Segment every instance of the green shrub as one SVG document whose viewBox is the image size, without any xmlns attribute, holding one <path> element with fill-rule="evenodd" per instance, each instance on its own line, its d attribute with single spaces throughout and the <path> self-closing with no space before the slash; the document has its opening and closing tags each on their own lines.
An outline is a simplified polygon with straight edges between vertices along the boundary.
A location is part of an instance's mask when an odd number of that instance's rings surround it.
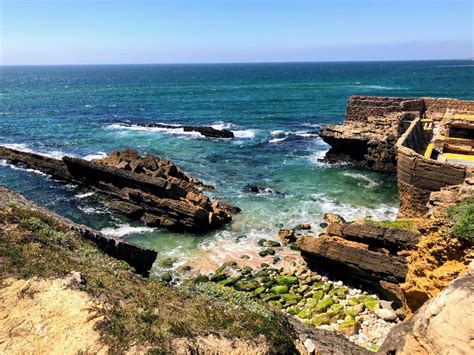
<svg viewBox="0 0 474 355">
<path fill-rule="evenodd" d="M 458 238 L 470 240 L 474 239 L 474 196 L 459 203 L 449 207 L 447 211 L 448 218 L 454 219 L 455 223 L 451 230 L 452 234 Z"/>
</svg>

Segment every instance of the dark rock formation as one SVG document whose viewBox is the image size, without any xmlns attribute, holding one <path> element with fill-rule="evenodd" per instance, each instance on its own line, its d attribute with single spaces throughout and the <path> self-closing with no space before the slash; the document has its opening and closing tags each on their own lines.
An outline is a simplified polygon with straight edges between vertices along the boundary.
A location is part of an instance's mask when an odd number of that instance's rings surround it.
<svg viewBox="0 0 474 355">
<path fill-rule="evenodd" d="M 93 242 L 103 251 L 107 254 L 120 260 L 124 260 L 131 266 L 141 275 L 148 276 L 150 270 L 155 260 L 157 255 L 156 251 L 137 246 L 115 237 L 105 235 L 97 231 L 86 226 L 77 224 L 64 217 L 58 215 L 29 201 L 17 193 L 12 191 L 5 187 L 0 186 L 0 208 L 5 208 L 12 204 L 18 208 L 22 208 L 39 211 L 55 222 L 69 229 L 77 232 L 83 237 Z"/>
<path fill-rule="evenodd" d="M 467 274 L 456 279 L 437 296 L 433 299 L 427 302 L 407 321 L 398 325 L 391 329 L 385 341 L 379 350 L 377 354 L 441 354 L 445 353 L 462 354 L 468 354 L 472 352 L 472 334 L 474 334 L 474 326 L 472 320 L 472 315 L 474 311 L 472 301 L 474 294 L 474 272 L 472 264 Z"/>
<path fill-rule="evenodd" d="M 170 125 L 158 123 L 138 123 L 130 124 L 132 123 L 127 123 L 122 125 L 130 126 L 151 127 L 170 129 L 182 129 L 186 132 L 199 132 L 202 136 L 210 138 L 216 138 L 225 139 L 234 138 L 234 135 L 232 131 L 225 129 L 220 130 L 212 127 L 206 126 L 199 126 L 177 125 Z"/>
<path fill-rule="evenodd" d="M 6 148 L 0 146 L 0 158 L 5 159 L 13 163 L 21 163 L 31 168 L 39 170 L 58 178 L 75 183 L 98 192 L 100 199 L 108 206 L 134 219 L 143 220 L 147 225 L 165 227 L 169 229 L 199 233 L 217 228 L 230 221 L 231 217 L 228 211 L 233 210 L 228 206 L 222 209 L 218 203 L 212 203 L 199 189 L 205 186 L 199 181 L 186 175 L 175 165 L 169 161 L 152 155 L 140 157 L 137 151 L 129 150 L 114 153 L 102 160 L 87 161 L 79 158 L 65 157 L 61 160 L 57 160 L 30 153 L 21 152 Z"/>
</svg>

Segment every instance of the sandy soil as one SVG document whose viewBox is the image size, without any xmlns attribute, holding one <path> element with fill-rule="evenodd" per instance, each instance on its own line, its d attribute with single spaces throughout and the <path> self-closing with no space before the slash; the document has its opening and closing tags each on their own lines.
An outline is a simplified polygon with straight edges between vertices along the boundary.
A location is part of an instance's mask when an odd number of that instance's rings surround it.
<svg viewBox="0 0 474 355">
<path fill-rule="evenodd" d="M 100 337 L 98 332 L 94 330 L 95 323 L 99 320 L 92 309 L 96 305 L 85 292 L 68 288 L 70 279 L 58 279 L 52 280 L 34 279 L 28 280 L 6 279 L 0 287 L 0 354 L 74 354 L 81 352 L 104 354 L 108 351 L 99 341 Z"/>
</svg>

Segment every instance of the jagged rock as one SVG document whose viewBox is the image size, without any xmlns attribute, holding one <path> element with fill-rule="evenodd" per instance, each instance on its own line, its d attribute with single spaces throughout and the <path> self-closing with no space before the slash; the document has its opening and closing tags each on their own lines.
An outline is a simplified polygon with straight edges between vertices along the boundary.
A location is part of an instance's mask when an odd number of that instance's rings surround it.
<svg viewBox="0 0 474 355">
<path fill-rule="evenodd" d="M 294 229 L 280 229 L 278 233 L 278 236 L 281 241 L 286 244 L 295 242 L 296 240 L 295 232 Z"/>
<path fill-rule="evenodd" d="M 129 126 L 153 127 L 169 129 L 182 129 L 186 132 L 199 132 L 202 136 L 210 138 L 234 138 L 234 135 L 232 131 L 225 129 L 220 130 L 209 126 L 201 126 L 179 125 L 170 125 L 158 123 L 133 123 L 135 124 L 127 123 L 122 123 L 122 125 Z"/>
<path fill-rule="evenodd" d="M 169 229 L 199 233 L 220 227 L 231 220 L 230 212 L 237 212 L 239 209 L 226 204 L 222 209 L 219 203 L 213 203 L 199 190 L 207 185 L 185 174 L 175 165 L 170 161 L 151 155 L 141 157 L 136 150 L 127 150 L 119 152 L 114 152 L 104 159 L 89 161 L 77 158 L 65 157 L 61 160 L 52 159 L 35 154 L 17 151 L 0 146 L 0 158 L 5 159 L 13 163 L 20 163 L 41 171 L 63 180 L 70 181 L 98 192 L 99 199 L 112 208 L 134 219 L 143 220 L 147 225 L 164 227 Z"/>
<path fill-rule="evenodd" d="M 472 334 L 474 334 L 474 324 L 472 320 L 474 312 L 473 300 L 474 290 L 474 269 L 471 263 L 468 273 L 455 280 L 433 299 L 427 302 L 407 321 L 392 328 L 378 352 L 380 354 L 442 354 L 446 353 L 461 354 L 468 354 L 472 352 Z"/>
</svg>

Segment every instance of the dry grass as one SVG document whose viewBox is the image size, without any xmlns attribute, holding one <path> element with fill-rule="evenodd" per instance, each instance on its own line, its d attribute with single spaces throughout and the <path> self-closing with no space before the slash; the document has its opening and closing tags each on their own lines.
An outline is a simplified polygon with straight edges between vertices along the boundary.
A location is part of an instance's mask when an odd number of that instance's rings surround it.
<svg viewBox="0 0 474 355">
<path fill-rule="evenodd" d="M 89 242 L 38 212 L 12 207 L 0 210 L 0 282 L 8 278 L 27 279 L 34 277 L 53 279 L 64 277 L 72 271 L 79 271 L 85 276 L 87 283 L 79 287 L 103 305 L 96 310 L 102 318 L 97 324 L 97 329 L 101 335 L 101 341 L 113 351 L 124 351 L 138 344 L 145 346 L 152 352 L 170 351 L 173 339 L 213 335 L 233 339 L 239 339 L 252 342 L 262 333 L 268 341 L 271 351 L 291 354 L 295 349 L 282 317 L 271 312 L 259 313 L 195 292 L 192 288 L 182 289 L 171 288 L 149 279 L 145 279 L 133 273 L 128 265 L 105 255 Z"/>
</svg>

